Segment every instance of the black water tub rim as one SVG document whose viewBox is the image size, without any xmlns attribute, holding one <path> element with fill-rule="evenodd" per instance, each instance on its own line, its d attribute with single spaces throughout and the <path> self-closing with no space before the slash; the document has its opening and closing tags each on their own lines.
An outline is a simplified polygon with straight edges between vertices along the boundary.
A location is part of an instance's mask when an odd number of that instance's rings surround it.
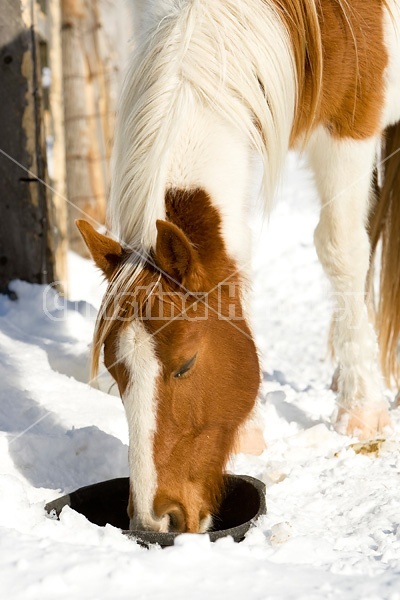
<svg viewBox="0 0 400 600">
<path fill-rule="evenodd" d="M 258 518 L 266 513 L 265 492 L 265 484 L 256 478 L 246 475 L 236 475 L 224 474 L 226 494 L 221 506 L 233 495 L 242 487 L 241 494 L 243 499 L 247 493 L 252 496 L 251 501 L 254 507 L 250 507 L 251 516 L 243 522 L 233 526 L 209 531 L 199 535 L 208 535 L 212 542 L 224 537 L 230 536 L 237 542 L 242 541 L 250 528 L 254 525 Z M 53 512 L 58 518 L 64 506 L 68 506 L 84 515 L 90 521 L 101 526 L 105 525 L 110 521 L 99 522 L 92 518 L 79 509 L 79 501 L 84 504 L 83 499 L 103 486 L 107 487 L 118 486 L 129 486 L 129 478 L 118 478 L 100 482 L 83 487 L 73 492 L 46 504 L 45 509 L 49 514 Z M 151 531 L 137 531 L 126 529 L 118 525 L 113 525 L 119 528 L 124 535 L 135 540 L 146 547 L 153 544 L 157 544 L 163 547 L 172 546 L 179 533 L 163 533 Z M 127 504 L 127 497 L 122 499 L 124 508 Z"/>
</svg>

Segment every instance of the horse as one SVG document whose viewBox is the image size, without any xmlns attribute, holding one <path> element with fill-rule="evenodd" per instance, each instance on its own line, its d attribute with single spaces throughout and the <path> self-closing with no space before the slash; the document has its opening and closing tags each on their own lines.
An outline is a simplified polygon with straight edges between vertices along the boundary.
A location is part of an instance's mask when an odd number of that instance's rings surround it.
<svg viewBox="0 0 400 600">
<path fill-rule="evenodd" d="M 247 217 L 256 161 L 262 159 L 263 179 L 260 188 L 267 212 L 289 148 L 307 153 L 321 200 L 320 220 L 314 235 L 317 254 L 331 282 L 336 302 L 332 328 L 332 345 L 338 365 L 336 424 L 343 433 L 367 438 L 391 425 L 383 382 L 400 382 L 396 352 L 400 325 L 400 0 L 152 0 L 137 2 L 140 37 L 126 71 L 117 114 L 108 215 L 108 236 L 100 233 L 84 220 L 77 223 L 94 261 L 109 281 L 99 314 L 93 341 L 93 376 L 97 373 L 102 348 L 106 367 L 118 385 L 129 427 L 130 494 L 128 508 L 131 529 L 184 532 L 209 531 L 223 494 L 223 471 L 240 433 L 252 417 L 260 384 L 260 363 L 249 319 L 250 237 Z M 381 247 L 380 288 L 377 304 L 370 299 L 376 248 Z"/>
</svg>

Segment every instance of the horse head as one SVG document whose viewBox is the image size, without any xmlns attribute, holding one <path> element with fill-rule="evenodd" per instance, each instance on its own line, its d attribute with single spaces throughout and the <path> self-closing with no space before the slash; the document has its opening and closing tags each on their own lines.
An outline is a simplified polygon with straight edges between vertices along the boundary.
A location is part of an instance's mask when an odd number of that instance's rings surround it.
<svg viewBox="0 0 400 600">
<path fill-rule="evenodd" d="M 96 327 L 94 351 L 96 361 L 103 346 L 105 365 L 118 385 L 127 416 L 129 432 L 130 496 L 128 509 L 131 529 L 149 529 L 158 531 L 203 532 L 209 528 L 221 498 L 224 467 L 235 443 L 239 428 L 247 419 L 255 403 L 260 379 L 258 356 L 242 305 L 243 285 L 235 263 L 227 254 L 221 234 L 219 216 L 205 192 L 198 190 L 194 192 L 172 191 L 166 196 L 166 220 L 157 221 L 157 241 L 154 249 L 146 254 L 140 253 L 140 266 L 138 270 L 138 251 L 124 247 L 118 242 L 95 231 L 88 223 L 80 221 L 78 225 L 96 264 L 102 270 L 109 282 Z"/>
</svg>

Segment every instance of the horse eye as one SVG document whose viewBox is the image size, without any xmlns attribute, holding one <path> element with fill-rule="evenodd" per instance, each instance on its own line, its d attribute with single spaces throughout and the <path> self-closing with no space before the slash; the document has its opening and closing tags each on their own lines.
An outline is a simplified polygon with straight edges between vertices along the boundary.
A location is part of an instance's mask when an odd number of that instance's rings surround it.
<svg viewBox="0 0 400 600">
<path fill-rule="evenodd" d="M 183 364 L 179 370 L 175 373 L 174 374 L 174 378 L 179 378 L 183 376 L 185 374 L 191 369 L 195 362 L 197 357 L 197 352 L 190 360 Z"/>
</svg>

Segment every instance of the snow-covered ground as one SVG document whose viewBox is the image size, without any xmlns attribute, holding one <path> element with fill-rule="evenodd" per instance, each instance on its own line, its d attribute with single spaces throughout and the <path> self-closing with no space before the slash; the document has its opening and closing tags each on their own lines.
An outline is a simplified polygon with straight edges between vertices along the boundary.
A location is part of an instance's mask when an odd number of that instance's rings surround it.
<svg viewBox="0 0 400 600">
<path fill-rule="evenodd" d="M 313 249 L 312 234 L 318 218 L 318 205 L 309 173 L 291 155 L 278 201 L 269 223 L 255 229 L 254 282 L 254 328 L 263 359 L 264 379 L 261 396 L 264 431 L 268 446 L 262 457 L 234 456 L 229 466 L 232 471 L 256 476 L 266 482 L 268 512 L 240 545 L 227 538 L 212 545 L 206 536 L 181 535 L 173 548 L 145 550 L 112 527 L 98 528 L 70 509 L 64 509 L 59 523 L 44 516 L 44 503 L 83 485 L 127 474 L 127 429 L 122 406 L 107 376 L 102 378 L 98 389 L 87 386 L 89 348 L 93 324 L 102 289 L 101 278 L 87 261 L 71 255 L 70 301 L 66 302 L 44 288 L 14 281 L 13 287 L 19 298 L 18 303 L 0 297 L 0 597 L 14 599 L 76 598 L 81 599 L 245 599 L 400 599 L 400 408 L 392 411 L 395 433 L 379 446 L 378 456 L 356 452 L 351 439 L 340 436 L 331 427 L 330 416 L 334 408 L 334 397 L 329 387 L 333 367 L 325 360 L 330 308 L 329 290 Z"/>
</svg>

